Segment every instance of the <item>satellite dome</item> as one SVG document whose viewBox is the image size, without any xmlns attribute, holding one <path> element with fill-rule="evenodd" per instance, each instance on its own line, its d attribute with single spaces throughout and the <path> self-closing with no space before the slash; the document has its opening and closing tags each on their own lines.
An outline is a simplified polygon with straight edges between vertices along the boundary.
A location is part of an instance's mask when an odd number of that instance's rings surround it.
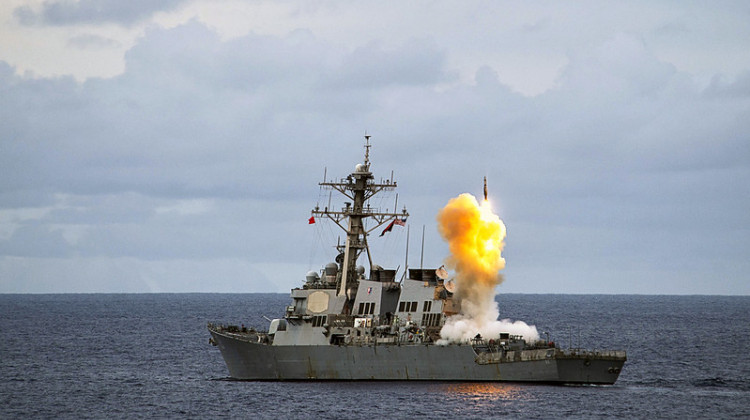
<svg viewBox="0 0 750 420">
<path fill-rule="evenodd" d="M 306 275 L 306 279 L 308 283 L 312 283 L 316 282 L 320 278 L 317 272 L 315 271 L 309 271 Z"/>
<path fill-rule="evenodd" d="M 366 172 L 366 167 L 364 164 L 360 163 L 355 166 L 355 172 Z"/>
</svg>

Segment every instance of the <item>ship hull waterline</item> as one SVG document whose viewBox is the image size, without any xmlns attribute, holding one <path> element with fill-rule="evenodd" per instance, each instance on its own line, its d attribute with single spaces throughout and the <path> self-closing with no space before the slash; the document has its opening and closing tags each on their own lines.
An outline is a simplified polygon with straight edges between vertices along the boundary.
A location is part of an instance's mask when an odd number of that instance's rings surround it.
<svg viewBox="0 0 750 420">
<path fill-rule="evenodd" d="M 327 380 L 346 381 L 471 381 L 528 382 L 532 383 L 610 385 L 615 383 L 624 364 L 625 358 L 599 358 L 590 354 L 584 355 L 570 355 L 534 360 L 483 364 L 477 363 L 477 355 L 470 344 L 452 345 L 416 344 L 352 346 L 343 345 L 311 346 L 298 345 L 280 346 L 249 342 L 211 330 L 211 334 L 225 361 L 231 378 L 239 380 L 306 381 L 323 381 Z"/>
</svg>

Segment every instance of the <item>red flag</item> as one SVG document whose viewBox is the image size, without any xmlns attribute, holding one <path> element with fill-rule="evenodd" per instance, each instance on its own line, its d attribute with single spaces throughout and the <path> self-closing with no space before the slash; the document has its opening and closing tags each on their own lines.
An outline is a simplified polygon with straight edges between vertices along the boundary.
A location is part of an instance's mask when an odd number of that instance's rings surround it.
<svg viewBox="0 0 750 420">
<path fill-rule="evenodd" d="M 382 236 L 386 234 L 386 232 L 391 232 L 389 231 L 393 230 L 393 222 L 395 222 L 395 220 L 389 224 L 387 228 L 383 229 L 383 232 L 380 233 L 380 236 Z"/>
<path fill-rule="evenodd" d="M 398 219 L 394 220 L 394 223 L 397 225 L 401 226 L 405 226 L 406 222 L 406 221 L 405 217 L 404 219 Z"/>
<path fill-rule="evenodd" d="M 314 216 L 311 216 L 308 220 L 308 224 L 314 224 L 315 222 Z"/>
<path fill-rule="evenodd" d="M 386 233 L 391 231 L 393 227 L 395 220 L 394 220 L 386 227 L 380 235 L 381 237 Z"/>
</svg>

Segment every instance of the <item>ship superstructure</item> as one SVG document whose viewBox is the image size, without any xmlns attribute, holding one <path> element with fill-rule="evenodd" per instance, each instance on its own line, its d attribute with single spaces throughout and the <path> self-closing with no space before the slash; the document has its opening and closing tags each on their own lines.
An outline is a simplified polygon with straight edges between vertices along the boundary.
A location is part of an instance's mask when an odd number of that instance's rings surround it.
<svg viewBox="0 0 750 420">
<path fill-rule="evenodd" d="M 397 270 L 384 268 L 374 263 L 368 244 L 368 234 L 387 225 L 386 232 L 396 224 L 404 224 L 409 215 L 405 207 L 399 212 L 382 211 L 369 205 L 369 200 L 378 193 L 396 189 L 397 183 L 391 178 L 377 182 L 370 170 L 370 137 L 366 136 L 364 160 L 345 178 L 335 181 L 322 181 L 320 186 L 336 191 L 349 200 L 340 208 L 313 208 L 311 220 L 329 219 L 345 232 L 345 243 L 337 246 L 335 262 L 328 263 L 320 272 L 312 271 L 307 274 L 303 285 L 291 291 L 292 303 L 286 308 L 284 318 L 271 320 L 268 332 L 228 325 L 209 324 L 211 342 L 219 347 L 232 378 L 253 380 L 464 380 L 610 384 L 615 382 L 626 359 L 625 351 L 596 351 L 560 348 L 550 341 L 527 342 L 523 337 L 502 333 L 496 337 L 477 337 L 467 342 L 446 342 L 440 339 L 440 331 L 447 318 L 460 313 L 460 303 L 454 298 L 452 282 L 444 269 L 404 269 L 409 274 L 397 279 Z M 369 272 L 357 262 L 365 253 Z"/>
</svg>

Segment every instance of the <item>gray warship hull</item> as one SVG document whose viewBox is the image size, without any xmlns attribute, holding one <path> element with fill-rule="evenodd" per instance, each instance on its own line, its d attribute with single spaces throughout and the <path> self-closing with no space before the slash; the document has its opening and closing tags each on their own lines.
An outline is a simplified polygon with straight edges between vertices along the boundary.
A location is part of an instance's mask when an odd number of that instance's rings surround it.
<svg viewBox="0 0 750 420">
<path fill-rule="evenodd" d="M 398 269 L 387 269 L 373 262 L 368 243 L 370 232 L 381 229 L 381 237 L 397 226 L 405 226 L 409 215 L 405 207 L 397 213 L 397 197 L 392 211 L 368 204 L 371 198 L 381 192 L 396 189 L 394 178 L 377 180 L 370 171 L 369 138 L 366 134 L 364 162 L 356 165 L 352 173 L 338 180 L 323 180 L 319 186 L 342 194 L 346 199 L 343 207 L 329 206 L 313 208 L 308 224 L 316 224 L 316 218 L 330 220 L 346 233 L 344 243 L 337 241 L 335 259 L 320 270 L 307 272 L 304 284 L 291 290 L 291 304 L 286 306 L 283 318 L 272 319 L 266 332 L 243 326 L 209 324 L 210 342 L 219 347 L 232 378 L 243 380 L 302 380 L 477 381 L 499 381 L 574 384 L 614 384 L 626 359 L 625 351 L 594 351 L 578 349 L 561 349 L 549 338 L 540 341 L 535 326 L 518 330 L 515 325 L 497 325 L 489 329 L 471 325 L 459 334 L 442 334 L 452 320 L 461 321 L 463 299 L 476 308 L 478 304 L 461 295 L 462 282 L 452 280 L 446 268 L 410 268 L 406 262 L 401 278 L 397 276 Z M 499 281 L 497 273 L 504 228 L 498 220 L 489 225 L 490 236 L 469 230 L 478 215 L 471 212 L 473 221 L 457 223 L 471 235 L 463 245 L 473 249 L 473 262 L 490 269 L 484 275 L 486 281 Z M 358 258 L 365 255 L 369 266 L 369 276 L 364 266 L 358 266 Z M 485 290 L 481 299 L 492 300 L 493 290 Z M 472 285 L 474 271 L 462 279 Z M 485 200 L 488 191 L 485 178 Z"/>
<path fill-rule="evenodd" d="M 563 384 L 615 384 L 626 358 L 623 351 L 594 351 L 551 349 L 526 350 L 506 353 L 479 352 L 470 344 L 334 345 L 273 345 L 251 342 L 238 335 L 210 329 L 213 340 L 219 348 L 232 378 L 242 380 L 335 380 L 358 381 L 362 380 L 455 381 L 497 381 Z"/>
</svg>

